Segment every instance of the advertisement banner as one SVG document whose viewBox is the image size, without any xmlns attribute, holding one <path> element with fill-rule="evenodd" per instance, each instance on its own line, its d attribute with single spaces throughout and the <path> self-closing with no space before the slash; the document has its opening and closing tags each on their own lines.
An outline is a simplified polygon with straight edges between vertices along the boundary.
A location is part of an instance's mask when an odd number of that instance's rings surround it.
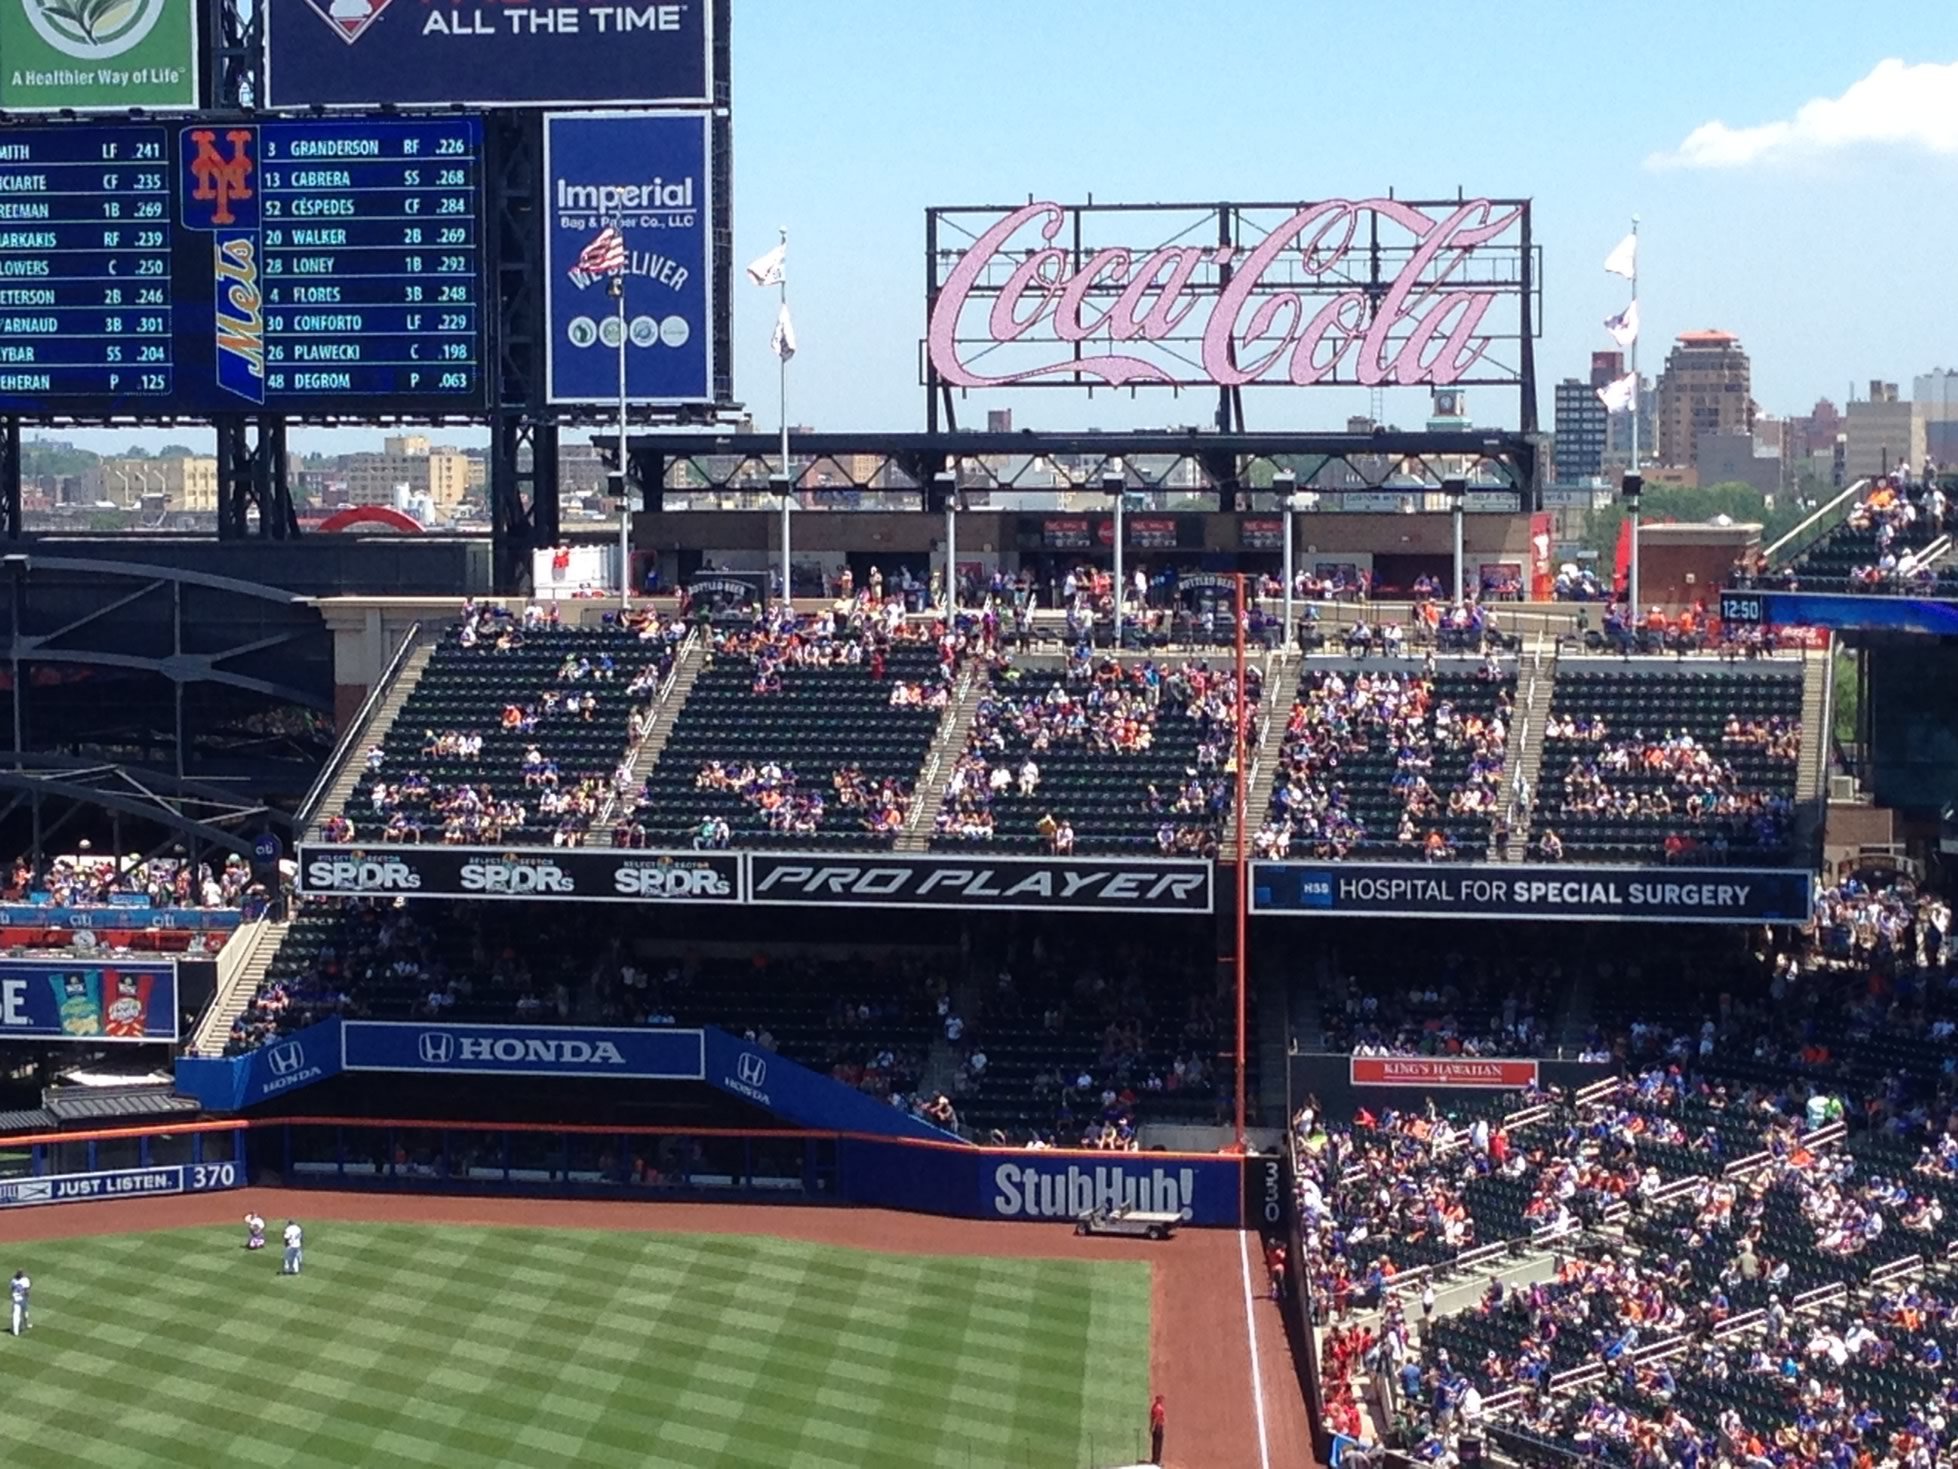
<svg viewBox="0 0 1958 1469">
<path fill-rule="evenodd" d="M 1944 601 L 1906 595 L 1862 595 L 1810 592 L 1722 591 L 1719 614 L 1723 624 L 1788 628 L 1889 631 L 1938 636 L 1958 636 L 1958 600 Z"/>
<path fill-rule="evenodd" d="M 839 1193 L 854 1203 L 970 1218 L 1065 1223 L 1102 1204 L 1178 1214 L 1187 1225 L 1238 1228 L 1245 1199 L 1241 1164 L 1238 1158 L 1204 1155 L 1007 1150 L 925 1145 L 845 1137 L 839 1144 Z"/>
<path fill-rule="evenodd" d="M 237 909 L 133 908 L 88 906 L 82 907 L 24 904 L 0 904 L 0 926 L 19 927 L 129 931 L 150 929 L 228 931 L 238 927 L 242 917 Z"/>
<path fill-rule="evenodd" d="M 1247 517 L 1239 521 L 1239 541 L 1241 548 L 1249 550 L 1282 550 L 1284 545 L 1286 521 L 1282 518 L 1264 517 L 1253 518 Z"/>
<path fill-rule="evenodd" d="M 927 210 L 927 236 L 940 242 L 929 263 L 924 350 L 928 387 L 1241 387 L 1253 385 L 1462 386 L 1523 381 L 1512 345 L 1531 339 L 1539 328 L 1527 305 L 1537 264 L 1526 199 L 1413 200 L 1391 196 L 1312 201 L 1149 204 L 1030 202 L 1016 207 L 944 206 Z"/>
<path fill-rule="evenodd" d="M 1412 1086 L 1453 1089 L 1520 1090 L 1538 1085 L 1538 1064 L 1535 1060 L 1468 1057 L 1354 1056 L 1350 1060 L 1349 1080 L 1353 1086 Z"/>
<path fill-rule="evenodd" d="M 245 1169 L 238 1162 L 228 1161 L 9 1179 L 0 1182 L 0 1209 L 136 1197 L 227 1190 L 245 1185 Z"/>
<path fill-rule="evenodd" d="M 704 112 L 646 113 L 552 113 L 545 118 L 547 383 L 552 403 L 617 405 L 623 340 L 627 397 L 636 404 L 663 404 L 710 401 L 714 393 L 714 292 L 710 232 L 712 214 L 709 116 Z M 580 256 L 608 226 L 620 230 L 626 250 L 623 321 L 611 277 L 580 270 Z"/>
<path fill-rule="evenodd" d="M 97 1043 L 149 1043 L 178 1039 L 176 965 L 170 960 L 133 961 L 0 959 L 0 1040 L 31 1038 Z"/>
<path fill-rule="evenodd" d="M 1016 911 L 1208 914 L 1213 909 L 1215 864 L 1203 860 L 926 856 L 750 854 L 750 899 L 753 903 L 851 907 L 950 908 Z"/>
<path fill-rule="evenodd" d="M 704 1032 L 696 1029 L 634 1029 L 406 1022 L 346 1021 L 341 1024 L 341 1070 L 557 1077 L 580 1076 L 650 1080 L 699 1081 L 706 1080 Z"/>
<path fill-rule="evenodd" d="M 198 56 L 195 0 L 127 0 L 117 5 L 65 4 L 57 0 L 7 0 L 0 4 L 0 113 L 123 112 L 129 109 L 192 110 L 198 106 Z"/>
<path fill-rule="evenodd" d="M 582 848 L 518 849 L 409 845 L 381 846 L 301 844 L 297 850 L 300 893 L 310 896 L 335 895 L 397 896 L 411 898 L 572 899 L 624 902 L 735 903 L 742 901 L 741 859 L 737 854 Z"/>
<path fill-rule="evenodd" d="M 748 1101 L 788 1123 L 804 1128 L 958 1143 L 958 1138 L 887 1103 L 722 1030 L 705 1029 L 706 1080 L 722 1091 Z"/>
<path fill-rule="evenodd" d="M 1253 863 L 1251 913 L 1302 916 L 1362 917 L 1375 916 L 1498 920 L 1625 921 L 1706 924 L 1802 924 L 1809 921 L 1814 881 L 1807 871 L 1780 869 L 1481 864 L 1397 864 L 1282 862 Z"/>
<path fill-rule="evenodd" d="M 712 55 L 715 0 L 629 0 L 617 5 L 595 5 L 583 0 L 532 0 L 517 6 L 502 0 L 452 0 L 440 5 L 404 0 L 261 0 L 265 31 L 266 105 L 272 108 L 399 106 L 544 106 L 612 103 L 623 105 L 709 105 L 714 101 Z"/>
</svg>

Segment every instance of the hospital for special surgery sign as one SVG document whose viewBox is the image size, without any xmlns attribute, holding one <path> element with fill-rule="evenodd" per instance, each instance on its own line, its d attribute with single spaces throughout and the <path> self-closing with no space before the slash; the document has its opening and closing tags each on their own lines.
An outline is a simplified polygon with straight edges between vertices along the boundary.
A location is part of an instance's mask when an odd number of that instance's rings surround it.
<svg viewBox="0 0 1958 1469">
<path fill-rule="evenodd" d="M 1800 924 L 1809 920 L 1814 880 L 1806 871 L 1790 869 L 1651 867 L 1586 867 L 1581 865 L 1517 864 L 1254 862 L 1251 909 L 1254 914 L 1620 921 L 1714 924 Z"/>
<path fill-rule="evenodd" d="M 1290 205 L 1072 206 L 1040 201 L 1000 213 L 973 208 L 931 210 L 926 228 L 935 242 L 928 305 L 926 356 L 937 381 L 951 387 L 1056 386 L 1429 385 L 1518 382 L 1520 369 L 1498 349 L 1534 332 L 1523 302 L 1533 288 L 1527 202 L 1472 199 L 1442 204 L 1373 198 Z M 1134 243 L 1147 230 L 1162 243 Z"/>
</svg>

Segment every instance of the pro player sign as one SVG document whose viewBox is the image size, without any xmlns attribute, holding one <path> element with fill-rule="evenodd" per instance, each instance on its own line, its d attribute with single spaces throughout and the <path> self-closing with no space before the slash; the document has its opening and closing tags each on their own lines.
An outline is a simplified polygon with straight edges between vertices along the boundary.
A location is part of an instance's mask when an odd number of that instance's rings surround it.
<svg viewBox="0 0 1958 1469">
<path fill-rule="evenodd" d="M 710 119 L 705 112 L 631 113 L 552 113 L 545 118 L 547 363 L 548 397 L 559 404 L 616 404 L 620 396 L 620 336 L 625 335 L 626 396 L 635 404 L 668 404 L 710 401 L 714 379 L 714 286 L 710 245 L 711 218 Z M 608 226 L 619 228 L 626 246 L 623 323 L 610 278 L 579 268 L 584 249 Z"/>
<path fill-rule="evenodd" d="M 266 95 L 272 108 L 466 105 L 513 107 L 592 103 L 707 105 L 715 100 L 712 56 L 715 0 L 529 0 L 521 5 L 492 0 L 260 0 L 265 16 Z"/>
</svg>

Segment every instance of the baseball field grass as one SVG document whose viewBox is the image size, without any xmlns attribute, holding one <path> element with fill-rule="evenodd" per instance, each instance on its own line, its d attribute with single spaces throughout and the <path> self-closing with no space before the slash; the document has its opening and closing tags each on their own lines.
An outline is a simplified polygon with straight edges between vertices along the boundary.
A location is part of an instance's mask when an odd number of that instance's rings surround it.
<svg viewBox="0 0 1958 1469">
<path fill-rule="evenodd" d="M 324 1223 L 307 1228 L 305 1273 L 279 1276 L 276 1219 L 269 1249 L 244 1251 L 241 1230 L 177 1230 L 6 1246 L 0 1276 L 24 1268 L 33 1280 L 33 1328 L 17 1340 L 0 1333 L 0 1462 L 8 1466 L 398 1465 L 671 1466 L 684 1469 L 1083 1468 L 1136 1461 L 1148 1400 L 1150 1280 L 1146 1264 L 885 1255 L 757 1237 Z"/>
</svg>

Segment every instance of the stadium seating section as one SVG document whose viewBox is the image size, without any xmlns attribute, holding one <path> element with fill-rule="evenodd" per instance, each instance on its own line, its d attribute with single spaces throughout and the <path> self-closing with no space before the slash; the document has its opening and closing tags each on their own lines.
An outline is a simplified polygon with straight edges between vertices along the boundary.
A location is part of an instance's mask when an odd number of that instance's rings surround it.
<svg viewBox="0 0 1958 1469">
<path fill-rule="evenodd" d="M 1787 856 L 1796 786 L 1803 687 L 1799 665 L 1738 667 L 1704 663 L 1630 662 L 1586 665 L 1567 661 L 1558 670 L 1542 756 L 1534 819 L 1535 844 L 1541 852 L 1546 833 L 1555 833 L 1567 859 L 1599 861 L 1769 861 Z M 1624 754 L 1626 769 L 1612 769 L 1613 751 Z M 1731 736 L 1732 720 L 1739 720 L 1750 732 Z M 1576 734 L 1564 733 L 1564 720 L 1576 723 Z M 1705 813 L 1692 809 L 1701 800 L 1712 805 Z"/>
<path fill-rule="evenodd" d="M 349 840 L 453 840 L 548 846 L 566 830 L 566 822 L 542 809 L 546 786 L 527 783 L 526 758 L 531 750 L 555 766 L 554 790 L 569 794 L 583 781 L 608 782 L 627 749 L 629 710 L 649 697 L 628 692 L 635 678 L 671 658 L 664 640 L 642 640 L 622 627 L 595 628 L 535 627 L 511 632 L 509 648 L 486 636 L 467 647 L 455 629 L 445 634 L 382 742 L 383 764 L 364 773 L 341 814 L 353 825 Z M 426 753 L 431 738 L 453 734 L 481 736 L 480 756 Z M 575 679 L 562 677 L 567 660 L 584 660 L 593 672 Z M 372 794 L 377 783 L 394 793 L 385 809 L 377 811 Z M 504 721 L 513 708 L 535 720 L 528 730 Z M 496 820 L 497 810 L 522 805 L 521 822 Z M 592 707 L 572 714 L 565 706 L 573 696 Z M 453 804 L 464 791 L 467 808 Z"/>
<path fill-rule="evenodd" d="M 1506 664 L 1497 673 L 1470 659 L 1451 659 L 1428 675 L 1412 664 L 1308 661 L 1295 693 L 1261 848 L 1275 855 L 1420 858 L 1431 834 L 1438 833 L 1449 856 L 1486 858 L 1507 753 L 1496 726 L 1506 729 L 1515 688 L 1514 669 Z M 1471 809 L 1451 809 L 1472 794 Z"/>
<path fill-rule="evenodd" d="M 940 850 L 982 850 L 1003 855 L 1049 853 L 1055 846 L 1040 828 L 1046 817 L 1073 830 L 1073 852 L 1147 856 L 1211 850 L 1228 810 L 1228 764 L 1231 740 L 1228 706 L 1228 664 L 1101 660 L 1069 670 L 1038 660 L 994 680 L 982 698 L 967 750 L 946 791 L 932 846 Z M 986 770 L 998 769 L 1016 777 L 1030 757 L 1039 773 L 1035 788 L 987 789 Z M 988 835 L 962 833 L 958 818 L 977 807 L 990 817 Z M 1248 698 L 1255 707 L 1260 688 L 1253 677 Z M 1123 701 L 1120 715 L 1108 713 L 1116 699 Z"/>
<path fill-rule="evenodd" d="M 704 822 L 725 821 L 729 845 L 741 847 L 868 848 L 891 846 L 896 832 L 870 830 L 866 807 L 845 804 L 836 786 L 839 772 L 851 772 L 870 788 L 890 782 L 907 799 L 943 716 L 942 710 L 918 705 L 892 707 L 892 689 L 899 684 L 934 685 L 940 680 L 940 652 L 929 640 L 880 644 L 875 663 L 867 647 L 862 661 L 776 665 L 766 688 L 758 687 L 757 657 L 749 651 L 712 650 L 679 712 L 631 819 L 645 829 L 647 846 L 692 845 Z M 701 774 L 711 763 L 725 768 L 774 765 L 783 771 L 782 789 L 802 798 L 802 819 L 790 824 L 787 806 L 776 807 L 776 819 L 737 789 L 702 787 Z M 820 815 L 807 801 L 820 796 Z"/>
</svg>

